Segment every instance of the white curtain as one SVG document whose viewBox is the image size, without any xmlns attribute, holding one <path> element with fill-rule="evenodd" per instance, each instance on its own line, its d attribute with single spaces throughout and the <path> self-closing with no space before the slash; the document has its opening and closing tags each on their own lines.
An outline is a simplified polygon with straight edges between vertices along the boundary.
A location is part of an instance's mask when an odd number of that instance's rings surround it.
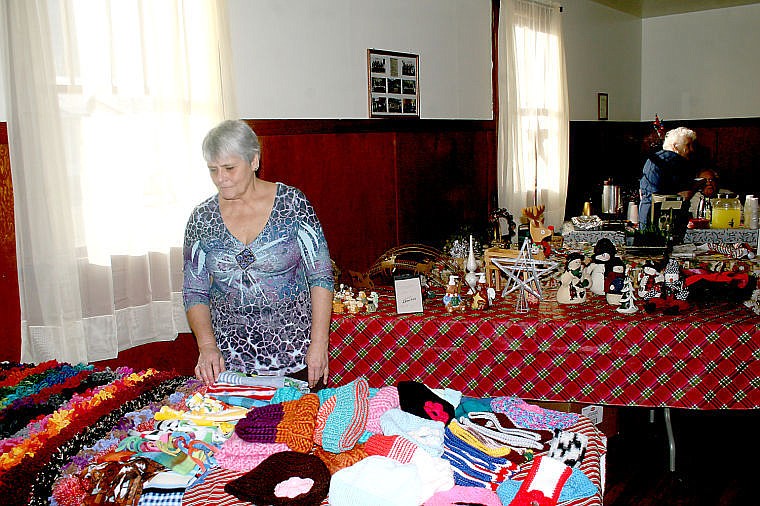
<svg viewBox="0 0 760 506">
<path fill-rule="evenodd" d="M 221 119 L 235 116 L 229 76 L 229 43 L 224 0 L 7 0 L 5 26 L 8 39 L 9 137 L 14 195 L 22 325 L 22 362 L 39 362 L 51 359 L 75 363 L 115 358 L 120 350 L 148 342 L 173 340 L 179 332 L 189 331 L 181 304 L 182 268 L 181 250 L 184 226 L 193 206 L 214 192 L 199 146 L 206 131 Z"/>
<path fill-rule="evenodd" d="M 541 204 L 546 206 L 545 223 L 560 231 L 564 219 L 569 159 L 569 118 L 564 49 L 560 6 L 536 0 L 503 0 L 500 7 L 498 58 L 499 71 L 498 174 L 499 206 L 507 209 L 516 217 L 520 217 L 523 207 Z"/>
</svg>

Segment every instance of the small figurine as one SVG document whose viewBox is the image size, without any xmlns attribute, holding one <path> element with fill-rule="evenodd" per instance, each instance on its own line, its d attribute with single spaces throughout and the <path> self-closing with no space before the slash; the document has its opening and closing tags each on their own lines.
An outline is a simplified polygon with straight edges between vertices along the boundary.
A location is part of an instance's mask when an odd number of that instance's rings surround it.
<svg viewBox="0 0 760 506">
<path fill-rule="evenodd" d="M 376 312 L 379 306 L 379 296 L 376 291 L 372 291 L 367 299 L 367 303 L 366 308 L 368 313 L 372 313 Z"/>
<path fill-rule="evenodd" d="M 689 308 L 690 304 L 686 300 L 690 291 L 685 288 L 680 276 L 680 268 L 677 261 L 671 258 L 667 262 L 662 274 L 661 292 L 659 297 L 653 297 L 648 300 L 644 307 L 647 312 L 653 312 L 657 310 L 661 310 L 666 314 L 676 314 Z"/>
<path fill-rule="evenodd" d="M 621 297 L 619 307 L 615 308 L 618 313 L 631 314 L 637 312 L 639 308 L 634 304 L 635 298 L 633 284 L 628 272 L 626 272 L 623 283 L 623 287 L 621 293 Z"/>
<path fill-rule="evenodd" d="M 451 313 L 455 311 L 460 311 L 464 309 L 461 298 L 459 285 L 456 281 L 459 276 L 451 275 L 449 278 L 449 282 L 446 288 L 446 292 L 443 298 L 443 302 L 447 312 Z"/>
<path fill-rule="evenodd" d="M 647 260 L 643 266 L 638 278 L 638 297 L 642 300 L 648 300 L 656 297 L 660 297 L 662 293 L 662 284 L 665 279 L 651 260 Z"/>
<path fill-rule="evenodd" d="M 560 286 L 557 291 L 557 302 L 561 304 L 575 304 L 585 302 L 587 288 L 591 283 L 585 276 L 583 266 L 583 254 L 579 252 L 572 252 L 567 255 L 566 262 L 565 271 L 560 278 Z"/>
<path fill-rule="evenodd" d="M 606 300 L 608 304 L 615 305 L 619 305 L 622 297 L 622 292 L 625 276 L 625 267 L 622 260 L 618 257 L 614 257 L 606 264 L 605 279 Z"/>
<path fill-rule="evenodd" d="M 602 238 L 594 245 L 594 251 L 591 263 L 586 267 L 587 275 L 591 282 L 590 289 L 595 295 L 605 295 L 605 276 L 607 263 L 615 257 L 616 253 L 616 248 L 610 239 L 606 238 Z"/>
</svg>

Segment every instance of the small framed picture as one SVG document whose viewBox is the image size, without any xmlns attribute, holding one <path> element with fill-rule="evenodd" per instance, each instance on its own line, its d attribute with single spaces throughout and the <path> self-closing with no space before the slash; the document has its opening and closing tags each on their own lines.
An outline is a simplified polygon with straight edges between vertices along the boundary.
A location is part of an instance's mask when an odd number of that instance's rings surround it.
<svg viewBox="0 0 760 506">
<path fill-rule="evenodd" d="M 419 56 L 415 54 L 372 49 L 367 49 L 368 69 L 369 109 L 370 117 L 402 117 L 419 118 Z"/>
<path fill-rule="evenodd" d="M 608 120 L 608 93 L 597 93 L 598 101 L 598 120 Z"/>
</svg>

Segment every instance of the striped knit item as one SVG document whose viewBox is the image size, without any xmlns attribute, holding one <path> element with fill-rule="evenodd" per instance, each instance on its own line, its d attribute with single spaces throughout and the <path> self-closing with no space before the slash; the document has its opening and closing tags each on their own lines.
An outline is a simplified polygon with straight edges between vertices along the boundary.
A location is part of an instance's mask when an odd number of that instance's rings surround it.
<svg viewBox="0 0 760 506">
<path fill-rule="evenodd" d="M 354 447 L 365 430 L 369 409 L 369 388 L 366 378 L 361 377 L 351 383 L 335 389 L 335 394 L 324 402 L 317 413 L 316 427 L 314 440 L 326 450 L 335 453 L 346 451 Z"/>
<path fill-rule="evenodd" d="M 251 409 L 245 417 L 237 422 L 235 429 L 235 433 L 242 439 L 247 442 L 270 443 L 275 443 L 277 434 L 277 426 L 283 420 L 284 411 L 282 403 L 269 405 Z"/>
<path fill-rule="evenodd" d="M 216 382 L 206 388 L 206 393 L 213 396 L 222 395 L 226 395 L 244 397 L 264 401 L 270 401 L 275 393 L 277 389 L 269 386 L 259 386 L 237 385 L 221 382 Z"/>
<path fill-rule="evenodd" d="M 410 463 L 415 453 L 419 448 L 417 445 L 407 439 L 400 436 L 388 436 L 375 434 L 368 439 L 364 446 L 366 452 L 370 455 L 376 455 L 388 457 L 405 464 Z"/>
<path fill-rule="evenodd" d="M 304 453 L 309 453 L 314 445 L 314 434 L 316 422 L 316 418 L 319 407 L 319 400 L 316 394 L 306 394 L 300 400 L 287 401 L 282 403 L 283 413 L 282 421 L 277 425 L 276 441 L 284 443 L 293 451 Z"/>
<path fill-rule="evenodd" d="M 218 468 L 215 468 L 202 482 L 192 485 L 185 493 L 182 498 L 182 506 L 239 506 L 247 503 L 244 503 L 234 496 L 225 492 L 224 487 L 227 483 L 243 475 L 245 473 Z"/>
<path fill-rule="evenodd" d="M 394 386 L 386 386 L 379 389 L 375 395 L 370 398 L 369 405 L 369 410 L 366 427 L 367 430 L 376 434 L 382 433 L 380 422 L 382 414 L 391 409 L 400 407 L 398 389 Z"/>
<path fill-rule="evenodd" d="M 457 485 L 487 488 L 495 491 L 499 484 L 519 472 L 519 466 L 505 458 L 493 457 L 467 444 L 452 434 L 450 429 L 446 427 L 444 439 L 444 451 L 442 458 L 450 462 L 454 472 L 454 478 Z"/>
</svg>

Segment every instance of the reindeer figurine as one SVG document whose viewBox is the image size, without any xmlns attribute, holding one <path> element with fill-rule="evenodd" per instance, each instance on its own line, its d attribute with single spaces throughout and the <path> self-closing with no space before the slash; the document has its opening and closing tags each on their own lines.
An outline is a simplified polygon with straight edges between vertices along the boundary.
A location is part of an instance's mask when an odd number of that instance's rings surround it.
<svg viewBox="0 0 760 506">
<path fill-rule="evenodd" d="M 522 213 L 528 220 L 531 239 L 536 245 L 540 245 L 543 249 L 544 258 L 550 257 L 551 252 L 550 239 L 553 232 L 544 225 L 544 221 L 545 205 L 538 205 L 529 207 L 523 208 Z"/>
</svg>

